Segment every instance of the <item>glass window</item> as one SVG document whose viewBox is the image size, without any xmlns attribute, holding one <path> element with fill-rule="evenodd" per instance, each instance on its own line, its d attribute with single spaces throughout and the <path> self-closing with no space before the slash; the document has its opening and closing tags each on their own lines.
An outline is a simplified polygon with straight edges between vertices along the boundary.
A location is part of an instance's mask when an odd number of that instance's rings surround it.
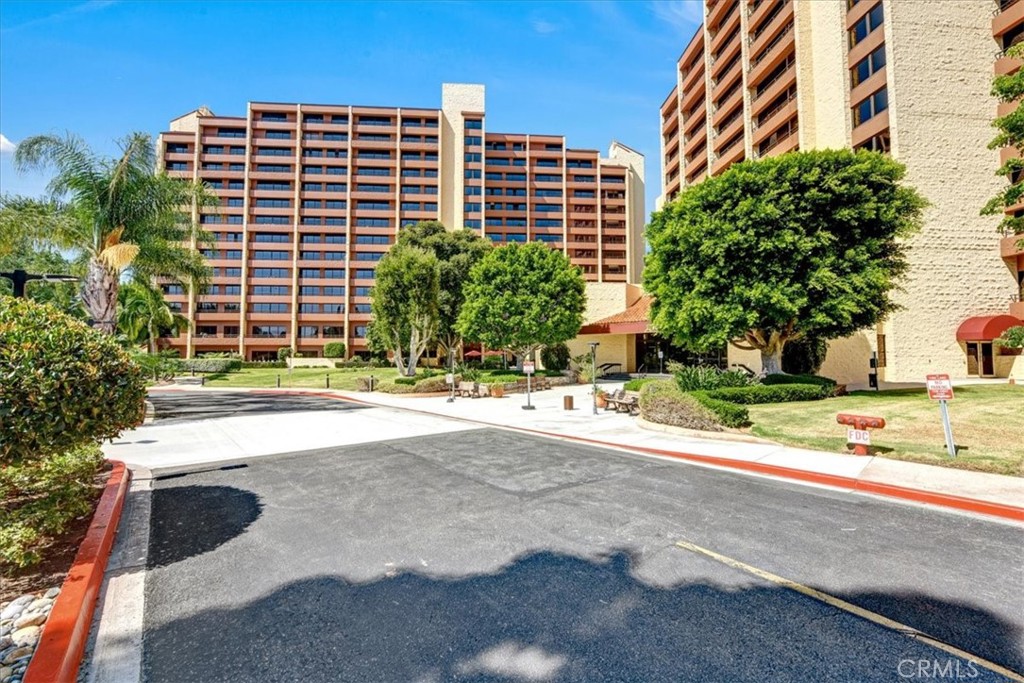
<svg viewBox="0 0 1024 683">
<path fill-rule="evenodd" d="M 885 46 L 882 45 L 858 63 L 851 71 L 851 82 L 852 86 L 857 86 L 886 65 Z"/>
</svg>

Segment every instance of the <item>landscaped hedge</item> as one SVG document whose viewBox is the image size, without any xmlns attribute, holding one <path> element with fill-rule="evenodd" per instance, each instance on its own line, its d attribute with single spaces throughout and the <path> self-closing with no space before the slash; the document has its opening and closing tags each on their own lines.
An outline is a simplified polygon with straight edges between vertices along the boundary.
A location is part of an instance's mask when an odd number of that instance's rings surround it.
<svg viewBox="0 0 1024 683">
<path fill-rule="evenodd" d="M 51 306 L 0 295 L 0 465 L 9 465 L 27 460 L 58 455 L 75 448 L 117 436 L 124 430 L 140 424 L 144 416 L 146 388 L 145 373 L 114 340 Z"/>
<path fill-rule="evenodd" d="M 757 385 L 746 387 L 731 387 L 705 392 L 709 398 L 723 400 L 733 403 L 745 405 L 817 400 L 827 398 L 833 394 L 835 388 L 831 385 L 813 384 L 778 384 L 776 385 Z"/>
<path fill-rule="evenodd" d="M 838 384 L 834 379 L 813 375 L 799 374 L 801 375 L 785 374 L 769 374 L 760 381 L 764 385 L 799 384 L 813 384 L 817 385 L 834 387 Z"/>
<path fill-rule="evenodd" d="M 722 431 L 716 416 L 698 401 L 694 395 L 681 392 L 673 381 L 653 381 L 645 384 L 641 390 L 639 402 L 641 417 L 647 421 L 690 429 L 706 431 Z"/>
<path fill-rule="evenodd" d="M 329 358 L 333 359 L 338 358 L 343 358 L 346 351 L 346 346 L 344 342 L 329 342 L 324 345 L 323 353 L 325 358 Z"/>
<path fill-rule="evenodd" d="M 655 378 L 643 378 L 641 379 L 634 379 L 627 381 L 624 385 L 624 390 L 637 392 L 641 391 L 643 386 L 647 384 L 658 380 Z"/>
<path fill-rule="evenodd" d="M 91 484 L 103 462 L 103 454 L 96 444 L 88 444 L 58 455 L 36 460 L 26 460 L 0 468 L 0 508 L 4 512 L 0 517 L 0 567 L 21 568 L 36 564 L 41 559 L 39 551 L 54 537 L 64 533 L 71 521 L 92 512 L 92 502 L 100 492 Z"/>
<path fill-rule="evenodd" d="M 243 362 L 237 358 L 207 357 L 198 357 L 200 358 L 184 359 L 180 361 L 183 371 L 188 372 L 215 373 L 223 373 L 238 370 L 243 367 Z M 269 364 L 265 363 L 258 366 L 267 368 Z"/>
<path fill-rule="evenodd" d="M 744 405 L 708 396 L 709 392 L 697 391 L 688 393 L 704 407 L 714 414 L 722 425 L 733 428 L 743 427 L 749 423 L 749 411 Z"/>
<path fill-rule="evenodd" d="M 256 369 L 260 368 L 275 369 L 283 369 L 288 367 L 287 361 L 240 361 L 241 368 L 246 369 Z"/>
</svg>

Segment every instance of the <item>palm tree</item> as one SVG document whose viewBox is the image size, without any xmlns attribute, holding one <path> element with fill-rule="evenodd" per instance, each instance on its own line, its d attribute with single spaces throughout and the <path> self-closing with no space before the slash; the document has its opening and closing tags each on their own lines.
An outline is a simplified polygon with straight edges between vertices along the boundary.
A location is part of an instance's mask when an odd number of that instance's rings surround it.
<svg viewBox="0 0 1024 683">
<path fill-rule="evenodd" d="M 147 344 L 150 353 L 156 353 L 156 341 L 161 334 L 169 330 L 176 334 L 189 327 L 189 319 L 172 310 L 164 298 L 162 290 L 146 282 L 135 281 L 122 285 L 119 290 L 118 299 L 119 305 L 117 323 L 118 330 L 133 344 Z"/>
<path fill-rule="evenodd" d="M 123 154 L 116 160 L 97 155 L 77 136 L 40 135 L 23 140 L 15 150 L 14 163 L 17 170 L 52 169 L 56 172 L 48 187 L 54 220 L 44 221 L 46 234 L 40 236 L 58 247 L 76 252 L 85 262 L 81 299 L 96 328 L 112 335 L 116 328 L 116 309 L 120 277 L 128 269 L 136 280 L 166 277 L 186 285 L 204 285 L 210 271 L 195 247 L 211 238 L 191 219 L 195 208 L 215 201 L 202 185 L 155 173 L 156 158 L 153 140 L 145 133 L 133 133 L 119 142 Z"/>
</svg>

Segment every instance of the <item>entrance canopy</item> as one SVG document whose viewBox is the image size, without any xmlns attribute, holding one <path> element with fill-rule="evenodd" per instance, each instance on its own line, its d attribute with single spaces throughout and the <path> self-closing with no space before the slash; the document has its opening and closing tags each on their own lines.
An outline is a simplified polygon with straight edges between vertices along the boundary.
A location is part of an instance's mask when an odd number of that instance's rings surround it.
<svg viewBox="0 0 1024 683">
<path fill-rule="evenodd" d="M 650 309 L 652 297 L 646 295 L 641 297 L 624 311 L 585 325 L 580 330 L 580 334 L 641 334 L 653 331 L 650 327 L 649 320 Z"/>
<path fill-rule="evenodd" d="M 1018 319 L 1014 316 L 1003 314 L 1004 315 L 983 316 L 971 317 L 962 322 L 957 330 L 956 337 L 957 341 L 991 341 L 997 338 L 1010 327 L 1024 325 L 1024 321 Z"/>
</svg>

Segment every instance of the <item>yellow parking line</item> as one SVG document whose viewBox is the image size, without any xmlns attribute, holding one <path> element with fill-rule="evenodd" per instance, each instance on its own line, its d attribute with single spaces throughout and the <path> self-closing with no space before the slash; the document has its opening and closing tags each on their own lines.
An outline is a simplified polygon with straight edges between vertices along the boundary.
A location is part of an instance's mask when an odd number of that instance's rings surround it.
<svg viewBox="0 0 1024 683">
<path fill-rule="evenodd" d="M 907 636 L 926 643 L 931 646 L 955 656 L 972 662 L 1019 683 L 1024 683 L 1024 677 L 1006 668 L 948 644 L 909 626 L 815 589 L 774 574 L 686 541 L 677 541 L 677 547 L 708 557 L 728 566 L 748 573 L 785 588 L 789 589 Z"/>
</svg>

